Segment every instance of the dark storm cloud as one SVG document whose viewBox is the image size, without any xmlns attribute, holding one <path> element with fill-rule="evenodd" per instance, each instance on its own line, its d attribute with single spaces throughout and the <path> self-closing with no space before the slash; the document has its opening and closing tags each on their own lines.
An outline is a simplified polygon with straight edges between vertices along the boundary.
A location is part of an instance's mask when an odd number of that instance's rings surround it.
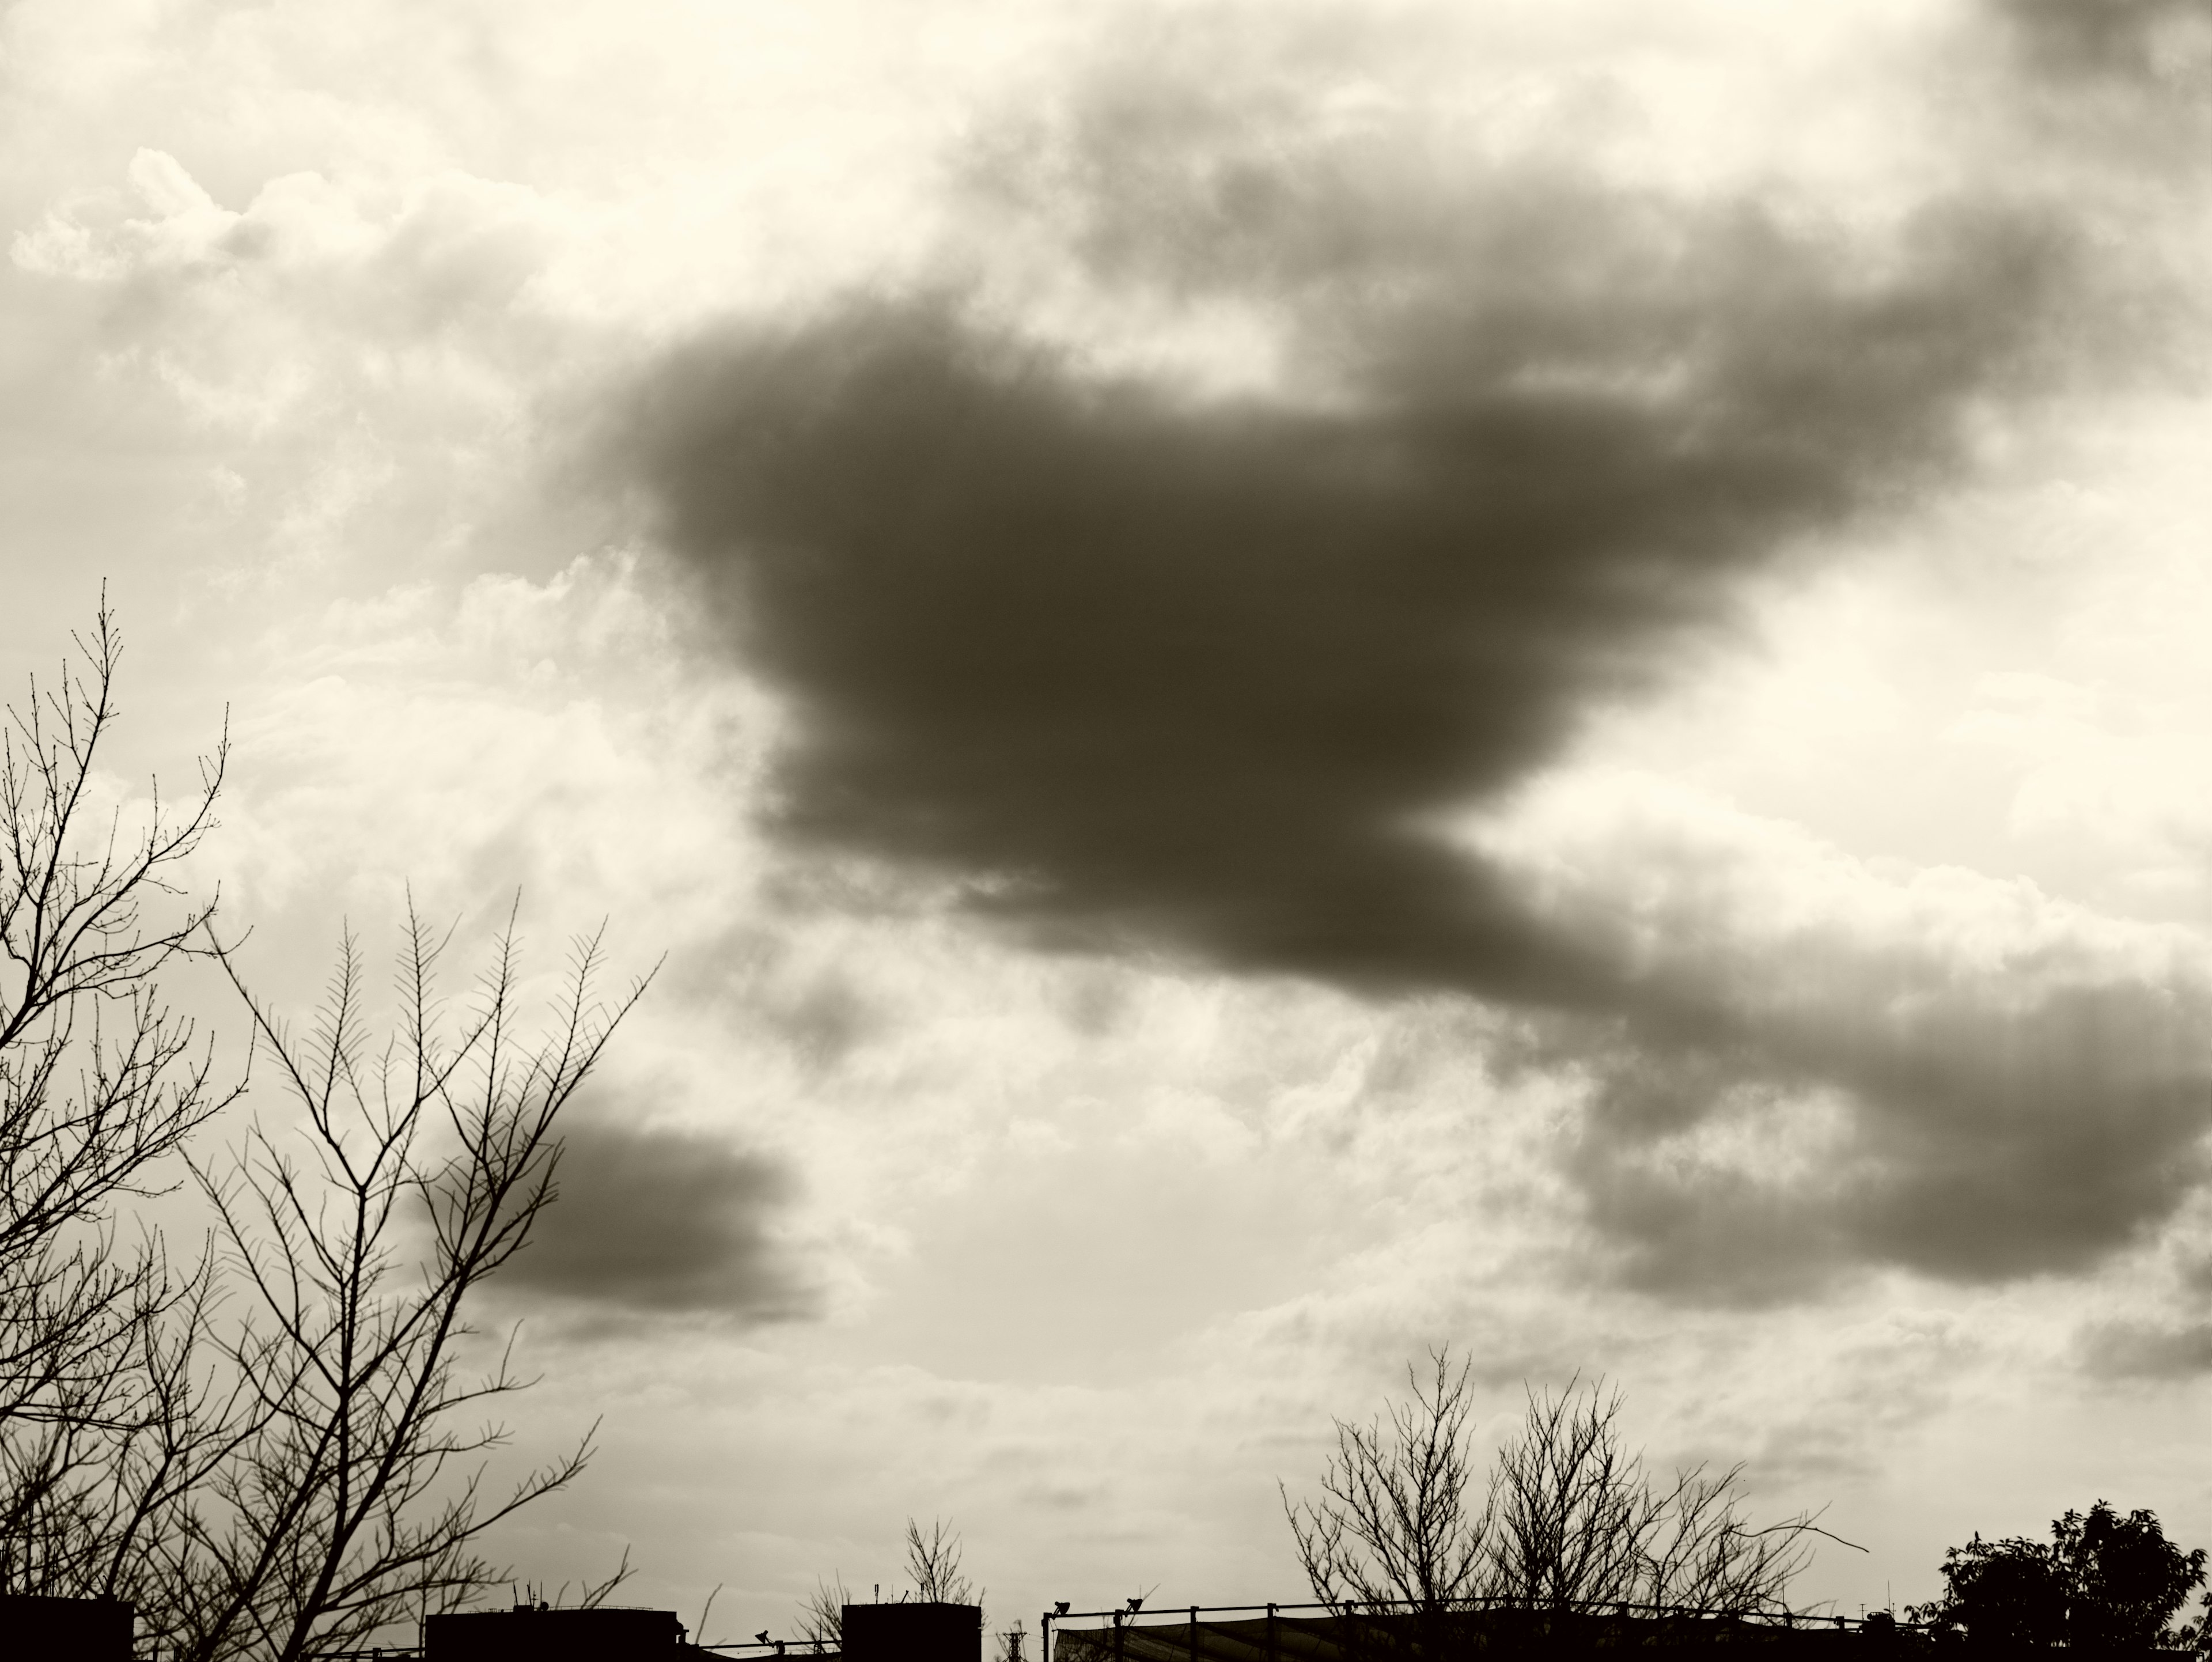
<svg viewBox="0 0 2212 1662">
<path fill-rule="evenodd" d="M 2169 1326 L 2128 1321 L 2089 1324 L 2077 1334 L 2075 1348 L 2081 1365 L 2089 1373 L 2111 1379 L 2192 1379 L 2212 1372 L 2212 1323 Z"/>
<path fill-rule="evenodd" d="M 793 1193 L 791 1174 L 780 1164 L 705 1137 L 584 1121 L 566 1131 L 557 1176 L 559 1196 L 540 1220 L 529 1245 L 505 1273 L 509 1284 L 622 1312 L 697 1312 L 764 1321 L 803 1313 L 808 1301 L 767 1226 Z"/>
<path fill-rule="evenodd" d="M 1489 793 L 1556 753 L 1589 703 L 1648 685 L 1672 650 L 1727 618 L 1732 581 L 1940 466 L 1960 403 L 2007 359 L 2051 255 L 2038 237 L 2006 220 L 1931 221 L 1897 274 L 1862 282 L 1759 221 L 1732 215 L 1628 260 L 1601 294 L 1562 239 L 1551 271 L 1516 275 L 1499 316 L 1401 317 L 1335 397 L 1310 403 L 1186 399 L 1141 384 L 1089 380 L 1049 353 L 969 328 L 944 307 L 865 308 L 795 334 L 703 344 L 682 356 L 654 388 L 645 464 L 668 512 L 668 533 L 726 607 L 746 660 L 795 696 L 800 733 L 777 775 L 787 832 L 999 880 L 979 903 L 1064 944 L 1181 943 L 1226 963 L 1377 988 L 1435 984 L 1567 999 L 1592 969 L 1529 934 L 1510 900 L 1423 828 L 1422 817 Z"/>
<path fill-rule="evenodd" d="M 1846 1263 L 1887 1260 L 1967 1282 L 2080 1269 L 2169 1214 L 2208 1173 L 2201 1141 L 2209 1121 L 2205 990 L 2106 971 L 2044 987 L 2007 987 L 2008 976 L 2033 983 L 2034 966 L 2013 965 L 1978 977 L 1944 977 L 1936 962 L 1892 971 L 1883 989 L 1853 989 L 1802 1008 L 1775 1008 L 1746 989 L 1729 997 L 1702 989 L 1722 1034 L 1669 1044 L 1647 1009 L 1626 1026 L 1622 1043 L 1569 1045 L 1600 1080 L 1590 1123 L 1573 1160 L 1596 1220 L 1621 1251 L 1628 1279 L 1656 1289 L 1692 1288 L 1753 1300 L 1797 1292 Z M 1830 1123 L 1803 1128 L 1796 1153 L 1758 1172 L 1697 1147 L 1697 1133 L 1790 1121 L 1777 1104 L 1791 1094 L 1819 1104 L 1825 1092 Z M 1698 999 L 1698 971 L 1684 969 L 1669 1001 Z M 1811 941 L 1796 951 L 1817 960 L 1822 947 Z"/>
<path fill-rule="evenodd" d="M 2161 272 L 2160 240 L 2187 222 L 2175 216 L 2176 191 L 2201 192 L 2212 130 L 2212 0 L 1991 0 L 1986 16 L 1996 28 L 1972 34 L 1976 64 L 1995 70 L 1998 108 L 2014 131 L 2011 151 L 2018 162 L 2073 175 L 2076 204 L 2133 244 L 2133 262 L 2151 277 L 2137 303 L 2164 309 L 2170 325 L 2201 337 L 2201 316 L 2188 317 L 2160 290 L 2177 283 L 2172 272 Z M 2191 380 L 2201 385 L 2203 349 L 2199 344 L 2187 355 Z M 2193 292 L 2195 279 L 2182 277 L 2180 285 Z"/>
<path fill-rule="evenodd" d="M 1558 756 L 1592 708 L 1647 691 L 1730 623 L 1743 580 L 1960 477 L 1970 421 L 2061 364 L 2081 271 L 2063 216 L 1996 199 L 1936 204 L 1893 233 L 1850 237 L 1756 205 L 1620 192 L 1554 164 L 1442 168 L 1368 132 L 1346 140 L 1292 94 L 1211 95 L 1186 81 L 1114 73 L 1060 116 L 986 154 L 978 190 L 1024 222 L 1050 224 L 1097 283 L 1172 303 L 1234 301 L 1275 329 L 1284 370 L 1273 391 L 1230 396 L 1098 368 L 980 319 L 957 295 L 851 305 L 790 329 L 739 329 L 688 344 L 649 378 L 629 456 L 741 659 L 788 696 L 794 726 L 775 777 L 774 822 L 795 846 L 851 850 L 970 880 L 973 906 L 1042 945 L 1079 951 L 1170 950 L 1240 971 L 1298 974 L 1370 993 L 1449 988 L 1540 1014 L 1554 1051 L 1598 1081 L 1581 1175 L 1596 1221 L 1646 1286 L 1766 1296 L 1867 1257 L 1968 1277 L 2075 1266 L 2125 1239 L 2195 1178 L 2182 1154 L 2203 1125 L 2202 1057 L 2138 1078 L 2092 1038 L 2164 1027 L 2165 991 L 2081 977 L 2002 1007 L 1948 993 L 1903 1026 L 1823 996 L 1777 1005 L 1763 960 L 1645 964 L 1596 929 L 1540 913 L 1505 871 L 1436 835 L 1442 813 L 1491 800 Z M 1686 1165 L 1668 1139 L 1759 1099 L 1826 1091 L 1846 1099 L 1850 1158 L 1809 1185 Z"/>
<path fill-rule="evenodd" d="M 2033 71 L 2066 78 L 2116 79 L 2140 83 L 2167 82 L 2202 76 L 2212 41 L 2212 4 L 2206 0 L 1996 0 L 1992 9 L 2011 30 Z"/>
</svg>

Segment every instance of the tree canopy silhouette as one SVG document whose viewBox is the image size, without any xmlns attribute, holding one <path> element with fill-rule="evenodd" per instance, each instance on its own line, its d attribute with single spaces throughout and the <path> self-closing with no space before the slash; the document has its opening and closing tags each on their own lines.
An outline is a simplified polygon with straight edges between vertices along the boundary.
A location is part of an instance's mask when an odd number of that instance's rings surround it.
<svg viewBox="0 0 2212 1662">
<path fill-rule="evenodd" d="M 1911 1610 L 1916 1619 L 1935 1624 L 1939 1635 L 1987 1645 L 2112 1652 L 2197 1645 L 2203 1635 L 2196 1624 L 2171 1625 L 2191 1592 L 2205 1580 L 2207 1554 L 2203 1548 L 2185 1552 L 2167 1540 L 2154 1513 L 2141 1508 L 2123 1516 L 2100 1498 L 2086 1514 L 2070 1510 L 2053 1522 L 2050 1543 L 2018 1537 L 1987 1543 L 1977 1533 L 1966 1546 L 1948 1549 L 1942 1570 L 1946 1585 L 1942 1597 Z"/>
</svg>

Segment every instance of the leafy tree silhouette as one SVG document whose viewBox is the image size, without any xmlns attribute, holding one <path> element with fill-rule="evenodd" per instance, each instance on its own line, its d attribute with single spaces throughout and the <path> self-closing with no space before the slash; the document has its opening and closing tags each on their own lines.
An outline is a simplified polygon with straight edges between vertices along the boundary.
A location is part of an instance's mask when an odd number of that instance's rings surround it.
<svg viewBox="0 0 2212 1662">
<path fill-rule="evenodd" d="M 2020 1537 L 1987 1543 L 1977 1533 L 1966 1547 L 1948 1549 L 1942 1570 L 1947 1585 L 1943 1597 L 1908 1611 L 1917 1620 L 1934 1623 L 1939 1637 L 1985 1645 L 2115 1651 L 2198 1645 L 2203 1636 L 2197 1625 L 2170 1626 L 2193 1589 L 2205 1580 L 2207 1554 L 2203 1548 L 2185 1553 L 2167 1540 L 2154 1513 L 2140 1508 L 2123 1517 L 2100 1498 L 2086 1514 L 2070 1510 L 2054 1522 L 2049 1544 Z"/>
</svg>

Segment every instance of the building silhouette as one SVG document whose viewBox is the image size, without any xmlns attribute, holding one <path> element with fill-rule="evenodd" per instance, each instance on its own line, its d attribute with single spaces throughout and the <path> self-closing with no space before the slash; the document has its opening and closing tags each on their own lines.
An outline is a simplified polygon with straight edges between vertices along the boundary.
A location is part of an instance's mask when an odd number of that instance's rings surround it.
<svg viewBox="0 0 2212 1662">
<path fill-rule="evenodd" d="M 116 1598 L 81 1599 L 7 1593 L 0 1595 L 0 1658 L 70 1659 L 70 1662 L 133 1662 L 136 1614 L 131 1605 Z"/>
</svg>

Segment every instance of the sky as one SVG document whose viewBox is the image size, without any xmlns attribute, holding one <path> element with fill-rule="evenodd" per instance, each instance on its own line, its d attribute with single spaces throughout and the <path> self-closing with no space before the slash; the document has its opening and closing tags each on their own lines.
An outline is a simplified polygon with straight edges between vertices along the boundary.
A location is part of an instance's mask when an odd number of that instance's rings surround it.
<svg viewBox="0 0 2212 1662">
<path fill-rule="evenodd" d="M 1843 1612 L 1933 1596 L 1943 1548 L 2110 1499 L 2212 1544 L 2212 626 L 2211 9 L 2200 0 L 1482 0 L 1482 4 L 576 1 L 544 6 L 13 0 L 0 30 L 0 674 L 49 667 L 107 592 L 127 640 L 114 796 L 182 779 L 228 721 L 223 824 L 197 859 L 263 996 L 305 1014 L 344 928 L 388 953 L 410 896 L 478 952 L 512 904 L 543 977 L 601 919 L 616 967 L 658 977 L 572 1119 L 560 1203 L 483 1311 L 541 1383 L 512 1403 L 516 1468 L 600 1426 L 589 1474 L 501 1530 L 495 1553 L 548 1587 L 635 1564 L 627 1596 L 733 1637 L 787 1630 L 818 1577 L 898 1586 L 905 1519 L 952 1519 L 997 1629 L 1045 1607 L 1300 1598 L 1283 1499 L 1313 1492 L 1339 1416 L 1371 1415 L 1433 1345 L 1471 1361 L 1483 1440 L 1510 1431 L 1527 1390 L 1603 1376 L 1655 1465 L 1738 1463 L 1761 1517 L 1817 1507 L 1836 1534 L 1797 1590 Z M 189 980 L 175 995 L 240 1043 L 240 1011 Z"/>
</svg>

